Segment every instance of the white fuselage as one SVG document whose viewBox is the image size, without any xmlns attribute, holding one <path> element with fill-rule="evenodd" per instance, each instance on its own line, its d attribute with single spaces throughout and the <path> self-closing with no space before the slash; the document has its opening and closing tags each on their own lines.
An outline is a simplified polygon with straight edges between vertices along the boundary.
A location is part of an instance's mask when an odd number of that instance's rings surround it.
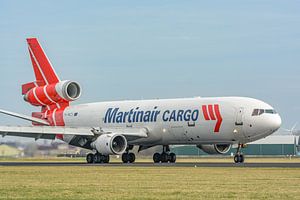
<svg viewBox="0 0 300 200">
<path fill-rule="evenodd" d="M 281 117 L 276 113 L 264 113 L 256 116 L 252 116 L 254 109 L 274 110 L 271 106 L 261 101 L 252 98 L 234 97 L 202 98 L 199 97 L 195 98 L 172 99 L 158 100 L 117 101 L 113 102 L 104 102 L 76 105 L 65 108 L 64 115 L 65 126 L 74 127 L 89 127 L 107 129 L 111 128 L 118 129 L 131 129 L 144 128 L 148 130 L 148 137 L 131 141 L 127 144 L 140 145 L 157 145 L 180 144 L 225 144 L 248 143 L 260 139 L 269 135 L 276 131 L 281 126 Z M 63 138 L 67 142 L 71 140 L 70 135 Z"/>
</svg>

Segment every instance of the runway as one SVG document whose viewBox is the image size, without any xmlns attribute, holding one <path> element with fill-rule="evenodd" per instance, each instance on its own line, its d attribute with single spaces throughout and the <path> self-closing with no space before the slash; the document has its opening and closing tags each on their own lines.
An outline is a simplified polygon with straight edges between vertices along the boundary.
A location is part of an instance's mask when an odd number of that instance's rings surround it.
<svg viewBox="0 0 300 200">
<path fill-rule="evenodd" d="M 0 162 L 0 167 L 3 166 L 38 166 L 43 167 L 52 166 L 59 167 L 72 166 L 89 167 L 93 166 L 106 167 L 200 167 L 223 168 L 228 168 L 232 167 L 239 168 L 300 168 L 300 163 L 244 163 L 240 164 L 220 162 L 203 162 L 195 163 L 190 162 L 168 163 L 162 163 L 156 164 L 148 162 L 141 162 L 130 164 L 117 163 L 101 164 L 89 164 L 82 162 Z"/>
</svg>

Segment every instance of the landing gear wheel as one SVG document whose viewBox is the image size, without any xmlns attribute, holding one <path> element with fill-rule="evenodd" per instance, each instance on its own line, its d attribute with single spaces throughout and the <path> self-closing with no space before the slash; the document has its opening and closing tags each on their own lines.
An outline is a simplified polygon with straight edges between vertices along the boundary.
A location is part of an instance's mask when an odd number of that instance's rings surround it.
<svg viewBox="0 0 300 200">
<path fill-rule="evenodd" d="M 110 156 L 109 155 L 105 155 L 103 158 L 103 163 L 109 163 L 110 159 Z"/>
<path fill-rule="evenodd" d="M 99 153 L 97 153 L 93 155 L 94 157 L 93 161 L 95 162 L 93 163 L 109 163 L 110 158 L 109 155 L 103 155 Z"/>
<path fill-rule="evenodd" d="M 161 160 L 161 155 L 159 153 L 155 153 L 153 156 L 153 159 L 154 163 L 159 163 Z"/>
<path fill-rule="evenodd" d="M 238 154 L 234 156 L 234 162 L 237 163 L 243 163 L 244 161 L 244 155 L 240 154 Z"/>
<path fill-rule="evenodd" d="M 87 163 L 89 163 L 90 164 L 94 162 L 94 154 L 90 153 L 89 154 L 88 153 L 86 157 Z"/>
<path fill-rule="evenodd" d="M 155 153 L 153 156 L 153 159 L 154 163 L 160 163 L 158 162 L 165 163 L 175 163 L 176 161 L 176 154 L 174 153 L 170 153 L 164 152 L 160 154 L 159 153 Z"/>
<path fill-rule="evenodd" d="M 122 156 L 122 162 L 124 163 L 128 163 L 128 158 L 127 160 L 128 154 L 129 153 L 123 153 Z"/>
<path fill-rule="evenodd" d="M 167 163 L 169 161 L 169 157 L 168 153 L 164 152 L 161 154 L 161 162 L 163 163 Z"/>
<path fill-rule="evenodd" d="M 175 163 L 176 161 L 176 154 L 174 153 L 170 153 L 169 157 L 170 157 L 169 163 L 170 162 L 171 163 Z"/>
<path fill-rule="evenodd" d="M 129 153 L 128 156 L 129 163 L 133 163 L 135 160 L 135 154 L 133 153 Z"/>
<path fill-rule="evenodd" d="M 123 163 L 127 163 L 127 158 L 128 154 L 127 153 L 123 153 L 122 156 L 122 161 Z"/>
<path fill-rule="evenodd" d="M 101 163 L 101 154 L 97 153 L 94 155 L 94 163 Z"/>
<path fill-rule="evenodd" d="M 244 161 L 245 159 L 243 154 L 241 154 L 240 157 L 240 163 L 244 163 Z"/>
<path fill-rule="evenodd" d="M 131 163 L 135 162 L 135 154 L 133 153 L 123 153 L 122 156 L 122 162 L 125 163 Z"/>
<path fill-rule="evenodd" d="M 234 162 L 237 163 L 243 163 L 245 159 L 243 154 L 241 152 L 241 148 L 245 148 L 247 146 L 244 144 L 239 144 L 235 155 L 234 158 Z"/>
</svg>

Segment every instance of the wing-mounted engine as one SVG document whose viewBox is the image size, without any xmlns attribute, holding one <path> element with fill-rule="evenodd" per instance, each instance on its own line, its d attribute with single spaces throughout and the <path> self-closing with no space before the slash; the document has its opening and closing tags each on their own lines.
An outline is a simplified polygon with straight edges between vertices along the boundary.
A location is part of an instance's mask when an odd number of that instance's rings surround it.
<svg viewBox="0 0 300 200">
<path fill-rule="evenodd" d="M 61 81 L 57 83 L 42 86 L 38 86 L 31 88 L 27 92 L 25 88 L 22 92 L 24 96 L 24 100 L 35 106 L 49 106 L 55 104 L 62 104 L 77 100 L 80 97 L 81 93 L 81 88 L 79 84 L 76 82 L 67 80 L 65 81 Z"/>
<path fill-rule="evenodd" d="M 206 153 L 211 154 L 224 154 L 228 153 L 231 148 L 231 144 L 211 144 L 207 145 L 197 145 L 198 149 L 199 148 Z"/>
<path fill-rule="evenodd" d="M 93 142 L 91 143 L 91 147 L 96 150 L 101 154 L 106 155 L 115 155 L 124 153 L 127 147 L 127 141 L 125 137 L 123 135 L 119 134 L 102 134 Z"/>
</svg>

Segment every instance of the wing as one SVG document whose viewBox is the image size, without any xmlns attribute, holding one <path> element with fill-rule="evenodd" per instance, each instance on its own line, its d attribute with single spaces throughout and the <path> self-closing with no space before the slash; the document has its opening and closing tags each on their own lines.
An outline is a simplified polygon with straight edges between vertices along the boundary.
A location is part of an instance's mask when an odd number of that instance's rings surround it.
<svg viewBox="0 0 300 200">
<path fill-rule="evenodd" d="M 55 139 L 56 135 L 72 135 L 84 137 L 88 137 L 92 139 L 94 137 L 101 134 L 120 134 L 125 136 L 128 141 L 135 140 L 135 139 L 144 138 L 148 136 L 148 131 L 144 128 L 136 128 L 124 129 L 118 128 L 104 129 L 106 130 L 101 129 L 86 127 L 65 127 L 43 126 L 0 126 L 0 135 L 5 136 L 13 136 L 26 137 L 38 139 Z"/>
<path fill-rule="evenodd" d="M 38 139 L 55 139 L 56 135 L 60 134 L 61 135 L 74 135 L 78 136 L 87 137 L 87 136 L 93 140 L 93 136 L 96 136 L 100 134 L 110 134 L 115 133 L 120 134 L 125 136 L 128 141 L 135 140 L 140 138 L 144 138 L 148 137 L 148 129 L 144 128 L 134 128 L 130 127 L 126 128 L 110 128 L 104 129 L 100 128 L 80 127 L 59 127 L 49 126 L 49 123 L 44 120 L 29 116 L 13 112 L 0 109 L 0 113 L 8 115 L 30 121 L 36 123 L 40 124 L 45 126 L 0 126 L 0 133 L 3 137 L 7 135 L 10 136 L 28 137 Z"/>
<path fill-rule="evenodd" d="M 103 129 L 103 132 L 107 134 L 112 134 L 112 133 L 116 134 L 120 134 L 125 136 L 128 141 L 131 141 L 142 138 L 147 138 L 149 132 L 147 128 L 109 128 L 107 129 Z"/>
<path fill-rule="evenodd" d="M 11 136 L 28 137 L 38 139 L 55 139 L 56 135 L 60 134 L 63 135 L 68 135 L 89 136 L 94 136 L 93 130 L 90 128 L 81 128 L 65 127 L 61 127 L 41 126 L 0 126 L 0 135 L 5 136 Z"/>
</svg>

